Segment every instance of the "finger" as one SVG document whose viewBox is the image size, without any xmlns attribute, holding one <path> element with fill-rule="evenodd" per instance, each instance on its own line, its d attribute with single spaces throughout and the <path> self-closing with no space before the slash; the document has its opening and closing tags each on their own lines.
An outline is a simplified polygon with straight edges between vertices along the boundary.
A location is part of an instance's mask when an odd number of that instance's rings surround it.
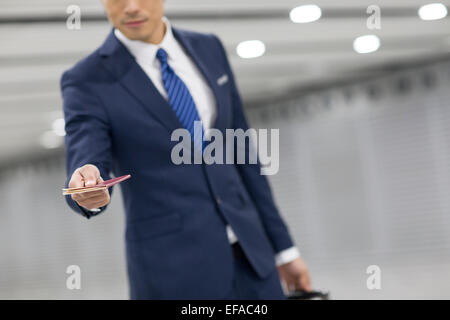
<svg viewBox="0 0 450 320">
<path fill-rule="evenodd" d="M 288 274 L 284 272 L 280 272 L 281 276 L 281 278 L 283 281 L 285 288 L 287 291 L 288 292 L 292 292 L 296 290 L 296 278 L 295 278 Z"/>
<path fill-rule="evenodd" d="M 278 268 L 278 270 L 279 280 L 284 294 L 287 294 L 288 292 L 288 291 L 284 274 L 281 268 Z"/>
<path fill-rule="evenodd" d="M 88 199 L 84 199 L 79 202 L 86 204 L 90 204 L 101 201 L 105 201 L 109 199 L 105 196 L 107 195 L 101 194 L 103 195 L 98 195 L 94 197 L 92 197 Z"/>
<path fill-rule="evenodd" d="M 289 282 L 287 285 L 289 292 L 293 292 L 297 290 L 297 287 L 295 282 Z"/>
<path fill-rule="evenodd" d="M 73 188 L 84 187 L 84 181 L 83 176 L 80 174 L 79 170 L 75 170 L 69 182 L 68 188 Z"/>
<path fill-rule="evenodd" d="M 80 193 L 72 194 L 72 199 L 78 202 L 81 201 L 86 201 L 94 197 L 100 196 L 104 194 L 104 190 L 96 190 L 98 191 L 93 191 Z"/>
<path fill-rule="evenodd" d="M 309 276 L 302 282 L 302 285 L 305 291 L 309 292 L 313 290 L 312 289 Z"/>
<path fill-rule="evenodd" d="M 85 181 L 85 186 L 94 186 L 97 184 L 97 180 L 100 176 L 100 173 L 97 167 L 93 165 L 86 165 L 82 167 L 81 167 L 79 171 Z"/>
<path fill-rule="evenodd" d="M 101 203 L 101 207 L 102 206 L 110 202 L 110 195 L 108 191 L 109 190 L 102 190 L 101 193 L 87 199 L 83 199 L 77 202 L 81 205 L 85 207 L 98 207 L 98 204 Z"/>
<path fill-rule="evenodd" d="M 103 199 L 99 200 L 101 201 L 96 201 L 91 204 L 91 208 L 98 208 L 103 206 L 107 204 L 108 202 L 107 200 Z"/>
<path fill-rule="evenodd" d="M 308 292 L 311 291 L 310 281 L 309 276 L 307 273 L 302 273 L 302 275 L 298 278 L 297 283 L 298 290 L 303 290 Z"/>
<path fill-rule="evenodd" d="M 97 190 L 95 191 L 85 192 L 77 194 L 75 195 L 79 195 L 79 199 L 82 200 L 87 200 L 95 197 L 102 196 L 106 196 L 106 194 L 107 190 Z"/>
<path fill-rule="evenodd" d="M 108 202 L 109 204 L 109 199 L 105 198 L 106 197 L 102 197 L 94 200 L 84 201 L 78 202 L 78 204 L 86 208 L 90 209 L 94 208 L 98 208 L 107 204 Z"/>
<path fill-rule="evenodd" d="M 289 290 L 287 286 L 286 281 L 285 281 L 281 279 L 280 283 L 281 281 L 281 284 L 282 290 L 285 295 L 289 293 Z"/>
</svg>

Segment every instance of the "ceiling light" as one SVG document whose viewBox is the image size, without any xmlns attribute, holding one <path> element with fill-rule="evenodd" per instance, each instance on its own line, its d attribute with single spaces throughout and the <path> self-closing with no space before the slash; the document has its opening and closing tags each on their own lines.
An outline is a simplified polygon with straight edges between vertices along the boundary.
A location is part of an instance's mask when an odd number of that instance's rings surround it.
<svg viewBox="0 0 450 320">
<path fill-rule="evenodd" d="M 65 128 L 65 122 L 63 118 L 59 118 L 55 120 L 54 120 L 52 124 L 52 129 L 54 133 L 58 136 L 64 136 L 66 135 Z"/>
<path fill-rule="evenodd" d="M 319 19 L 320 19 L 322 13 L 320 8 L 316 5 L 303 5 L 295 8 L 290 11 L 290 18 L 292 22 L 297 23 L 306 23 L 315 21 Z"/>
<path fill-rule="evenodd" d="M 364 35 L 366 36 L 361 36 L 355 39 L 353 43 L 353 47 L 356 52 L 361 54 L 374 52 L 378 50 L 380 46 L 380 39 L 375 35 Z"/>
<path fill-rule="evenodd" d="M 247 40 L 249 41 L 244 41 L 238 44 L 236 50 L 238 55 L 242 58 L 254 58 L 262 56 L 265 52 L 265 46 L 263 42 L 259 40 Z"/>
<path fill-rule="evenodd" d="M 447 16 L 447 10 L 446 6 L 440 3 L 433 3 L 431 4 L 423 5 L 423 6 L 419 8 L 418 13 L 419 17 L 423 20 L 436 20 L 441 19 Z"/>
</svg>

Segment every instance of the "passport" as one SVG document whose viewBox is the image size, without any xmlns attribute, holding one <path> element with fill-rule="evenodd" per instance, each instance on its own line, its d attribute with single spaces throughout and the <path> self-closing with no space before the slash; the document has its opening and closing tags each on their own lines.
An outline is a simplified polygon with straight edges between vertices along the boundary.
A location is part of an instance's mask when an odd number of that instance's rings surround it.
<svg viewBox="0 0 450 320">
<path fill-rule="evenodd" d="M 101 183 L 97 184 L 94 186 L 83 187 L 71 188 L 64 188 L 62 189 L 63 193 L 63 195 L 68 195 L 82 193 L 95 191 L 100 190 L 104 190 L 112 186 L 130 178 L 132 176 L 128 174 L 129 175 L 125 175 L 108 180 L 104 181 Z"/>
</svg>

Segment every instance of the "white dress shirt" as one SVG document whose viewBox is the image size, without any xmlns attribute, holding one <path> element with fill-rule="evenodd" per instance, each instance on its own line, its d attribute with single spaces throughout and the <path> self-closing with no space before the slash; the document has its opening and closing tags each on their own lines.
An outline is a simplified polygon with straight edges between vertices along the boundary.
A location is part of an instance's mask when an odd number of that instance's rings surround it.
<svg viewBox="0 0 450 320">
<path fill-rule="evenodd" d="M 168 101 L 168 97 L 163 83 L 159 60 L 156 57 L 156 53 L 159 48 L 163 48 L 167 52 L 168 58 L 168 63 L 174 71 L 183 81 L 187 87 L 195 103 L 200 118 L 204 127 L 205 134 L 208 134 L 208 129 L 212 127 L 217 114 L 217 109 L 215 97 L 203 75 L 198 69 L 193 61 L 173 35 L 171 25 L 167 17 L 162 17 L 166 27 L 165 34 L 162 41 L 158 44 L 153 44 L 129 39 L 117 29 L 114 30 L 115 35 L 124 45 L 134 57 L 136 61 L 147 75 L 163 97 Z M 276 263 L 278 265 L 290 262 L 301 255 L 296 247 L 292 247 L 278 253 L 275 257 Z M 230 225 L 226 225 L 226 232 L 230 243 L 236 243 L 238 240 Z"/>
</svg>

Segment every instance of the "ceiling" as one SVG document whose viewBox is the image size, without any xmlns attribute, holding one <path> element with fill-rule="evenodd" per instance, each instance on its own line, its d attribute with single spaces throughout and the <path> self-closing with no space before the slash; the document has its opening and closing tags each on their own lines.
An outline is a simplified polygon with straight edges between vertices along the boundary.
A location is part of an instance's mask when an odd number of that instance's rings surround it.
<svg viewBox="0 0 450 320">
<path fill-rule="evenodd" d="M 216 34 L 222 39 L 229 55 L 242 96 L 246 102 L 263 100 L 272 97 L 280 97 L 288 93 L 356 78 L 374 75 L 399 65 L 412 65 L 424 61 L 430 61 L 448 56 L 450 52 L 450 17 L 435 21 L 421 21 L 417 15 L 417 8 L 429 2 L 416 0 L 376 1 L 381 8 L 381 30 L 368 30 L 366 26 L 366 9 L 373 1 L 352 0 L 348 1 L 307 1 L 280 0 L 274 1 L 252 0 L 230 0 L 224 1 L 202 0 L 166 0 L 166 14 L 175 26 Z M 104 15 L 100 0 L 78 0 L 82 15 L 81 30 L 68 30 L 65 23 L 67 6 L 75 2 L 71 0 L 40 0 L 37 7 L 34 0 L 1 0 L 0 7 L 0 166 L 22 159 L 49 153 L 40 144 L 43 132 L 51 129 L 52 121 L 62 116 L 59 88 L 59 79 L 62 72 L 100 45 L 110 29 Z M 289 10 L 304 3 L 313 3 L 321 6 L 323 14 L 321 20 L 308 24 L 294 24 L 289 19 Z M 242 59 L 236 55 L 236 46 L 240 41 L 259 39 L 266 44 L 266 53 L 261 57 L 253 59 Z M 354 38 L 367 34 L 377 34 L 381 40 L 381 49 L 374 53 L 361 55 L 353 52 L 352 45 Z M 449 8 L 449 1 L 441 1 Z"/>
</svg>

